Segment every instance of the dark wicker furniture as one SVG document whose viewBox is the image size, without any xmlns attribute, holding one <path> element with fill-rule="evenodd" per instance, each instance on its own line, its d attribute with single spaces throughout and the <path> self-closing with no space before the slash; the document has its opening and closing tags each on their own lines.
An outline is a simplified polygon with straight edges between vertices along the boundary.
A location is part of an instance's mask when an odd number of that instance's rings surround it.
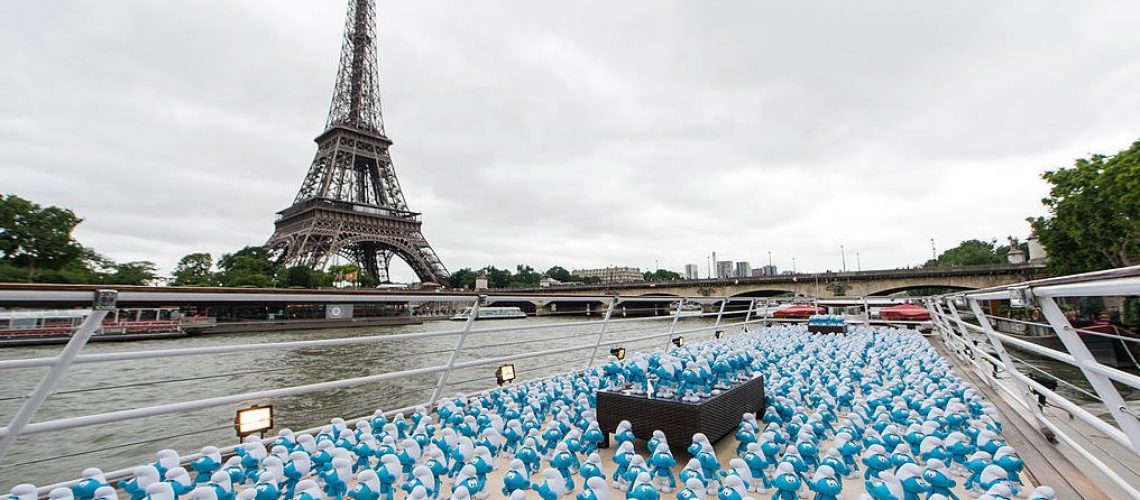
<svg viewBox="0 0 1140 500">
<path fill-rule="evenodd" d="M 808 331 L 811 333 L 846 333 L 847 329 L 846 325 L 841 326 L 837 325 L 808 325 Z"/>
<path fill-rule="evenodd" d="M 694 403 L 650 398 L 623 394 L 619 391 L 597 391 L 597 420 L 605 438 L 601 447 L 609 446 L 610 434 L 615 431 L 620 420 L 628 420 L 631 424 L 634 435 L 645 440 L 651 438 L 654 430 L 660 430 L 665 434 L 673 454 L 684 453 L 691 442 L 693 433 L 702 432 L 714 443 L 737 428 L 744 413 L 762 414 L 765 408 L 764 376 L 758 376 L 716 396 Z"/>
</svg>

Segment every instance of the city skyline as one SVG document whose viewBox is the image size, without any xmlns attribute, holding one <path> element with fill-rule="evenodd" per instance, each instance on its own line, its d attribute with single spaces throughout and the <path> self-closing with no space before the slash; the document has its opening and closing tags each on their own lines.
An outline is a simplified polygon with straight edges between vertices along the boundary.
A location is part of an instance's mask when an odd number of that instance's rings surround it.
<svg viewBox="0 0 1140 500">
<path fill-rule="evenodd" d="M 410 205 L 424 213 L 425 233 L 448 268 L 530 265 L 659 267 L 679 271 L 712 248 L 735 259 L 763 262 L 769 249 L 778 268 L 806 272 L 841 269 L 840 244 L 867 269 L 914 266 L 929 258 L 930 237 L 944 250 L 963 240 L 1028 235 L 1024 217 L 1044 215 L 1042 173 L 1092 153 L 1112 154 L 1128 146 L 1140 128 L 1140 102 L 1128 92 L 1140 65 L 1127 55 L 1140 38 L 1126 23 L 1140 14 L 1138 6 L 968 2 L 955 6 L 900 7 L 891 1 L 856 6 L 728 4 L 714 11 L 679 3 L 604 5 L 551 9 L 538 5 L 484 6 L 395 2 L 379 5 L 381 88 L 393 158 Z M 0 82 L 7 96 L 0 143 L 4 190 L 46 204 L 71 208 L 87 220 L 75 231 L 79 241 L 117 260 L 153 260 L 165 275 L 181 255 L 202 251 L 218 254 L 267 241 L 275 212 L 288 203 L 306 169 L 331 95 L 344 12 L 342 3 L 283 4 L 267 11 L 254 2 L 207 2 L 190 14 L 174 5 L 127 1 L 104 5 L 74 2 L 20 4 L 0 21 L 0 54 L 16 69 Z M 882 215 L 873 221 L 844 219 L 842 214 L 867 211 Z M 901 231 L 919 221 L 930 228 L 928 235 Z"/>
</svg>

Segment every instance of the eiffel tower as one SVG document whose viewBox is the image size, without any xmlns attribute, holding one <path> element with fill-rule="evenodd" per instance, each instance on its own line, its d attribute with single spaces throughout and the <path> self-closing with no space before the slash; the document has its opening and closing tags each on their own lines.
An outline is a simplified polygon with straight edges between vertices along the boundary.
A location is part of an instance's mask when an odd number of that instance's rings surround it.
<svg viewBox="0 0 1140 500">
<path fill-rule="evenodd" d="M 285 265 L 304 265 L 316 269 L 323 268 L 333 256 L 338 255 L 358 264 L 366 274 L 383 283 L 389 281 L 389 266 L 394 255 L 409 264 L 422 282 L 444 284 L 450 275 L 421 232 L 421 214 L 408 209 L 388 151 L 392 143 L 385 134 L 381 113 L 373 0 L 349 0 L 346 23 L 336 83 L 324 132 L 315 139 L 319 148 L 292 206 L 277 213 L 274 234 L 265 245 Z"/>
</svg>

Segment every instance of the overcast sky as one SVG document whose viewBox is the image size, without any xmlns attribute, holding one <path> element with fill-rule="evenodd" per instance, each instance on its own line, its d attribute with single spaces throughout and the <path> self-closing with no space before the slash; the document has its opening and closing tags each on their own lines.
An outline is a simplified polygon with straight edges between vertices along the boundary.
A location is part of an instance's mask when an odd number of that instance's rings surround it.
<svg viewBox="0 0 1140 500">
<path fill-rule="evenodd" d="M 1069 165 L 1075 156 L 1116 152 L 1140 137 L 1140 29 L 1140 2 L 954 1 L 706 2 L 380 1 L 378 5 L 383 113 L 396 169 L 411 209 L 424 212 L 424 232 L 448 268 L 527 263 L 537 268 L 624 265 L 678 269 L 699 262 L 703 275 L 710 250 L 721 259 L 766 263 L 769 250 L 777 266 L 809 271 L 841 268 L 840 245 L 847 247 L 848 268 L 886 268 L 918 264 L 929 258 L 931 237 L 942 250 L 964 239 L 1027 235 L 1026 217 L 1043 214 L 1041 171 Z M 76 232 L 79 241 L 117 260 L 153 260 L 167 272 L 182 255 L 203 250 L 216 254 L 267 240 L 275 213 L 291 203 L 316 150 L 312 139 L 323 127 L 334 81 L 345 7 L 342 0 L 10 1 L 0 9 L 0 191 L 73 209 L 85 219 Z M 393 278 L 410 279 L 411 272 L 401 267 Z"/>
</svg>

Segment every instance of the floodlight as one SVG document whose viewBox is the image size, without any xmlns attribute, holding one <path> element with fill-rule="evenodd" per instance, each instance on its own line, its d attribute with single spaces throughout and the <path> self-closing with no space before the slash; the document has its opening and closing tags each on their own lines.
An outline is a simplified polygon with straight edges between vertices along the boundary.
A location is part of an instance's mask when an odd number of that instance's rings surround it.
<svg viewBox="0 0 1140 500">
<path fill-rule="evenodd" d="M 515 379 L 515 369 L 513 364 L 505 364 L 496 369 L 496 377 L 498 385 L 502 385 L 511 382 Z"/>
<path fill-rule="evenodd" d="M 620 347 L 615 347 L 610 350 L 610 354 L 616 357 L 617 360 L 621 361 L 625 359 L 626 355 L 626 348 L 618 346 Z"/>
<path fill-rule="evenodd" d="M 273 405 L 259 406 L 255 406 L 237 410 L 235 417 L 235 429 L 239 438 L 254 434 L 264 435 L 265 431 L 273 427 Z"/>
<path fill-rule="evenodd" d="M 1031 291 L 1028 287 L 1014 287 L 1009 289 L 1010 303 L 1010 308 L 1028 308 L 1033 306 L 1033 295 Z"/>
<path fill-rule="evenodd" d="M 716 330 L 714 335 L 715 339 L 722 339 L 724 336 L 724 331 L 722 330 Z"/>
<path fill-rule="evenodd" d="M 672 343 L 677 347 L 679 348 L 684 346 L 684 340 L 683 336 L 677 336 L 672 339 Z"/>
</svg>

